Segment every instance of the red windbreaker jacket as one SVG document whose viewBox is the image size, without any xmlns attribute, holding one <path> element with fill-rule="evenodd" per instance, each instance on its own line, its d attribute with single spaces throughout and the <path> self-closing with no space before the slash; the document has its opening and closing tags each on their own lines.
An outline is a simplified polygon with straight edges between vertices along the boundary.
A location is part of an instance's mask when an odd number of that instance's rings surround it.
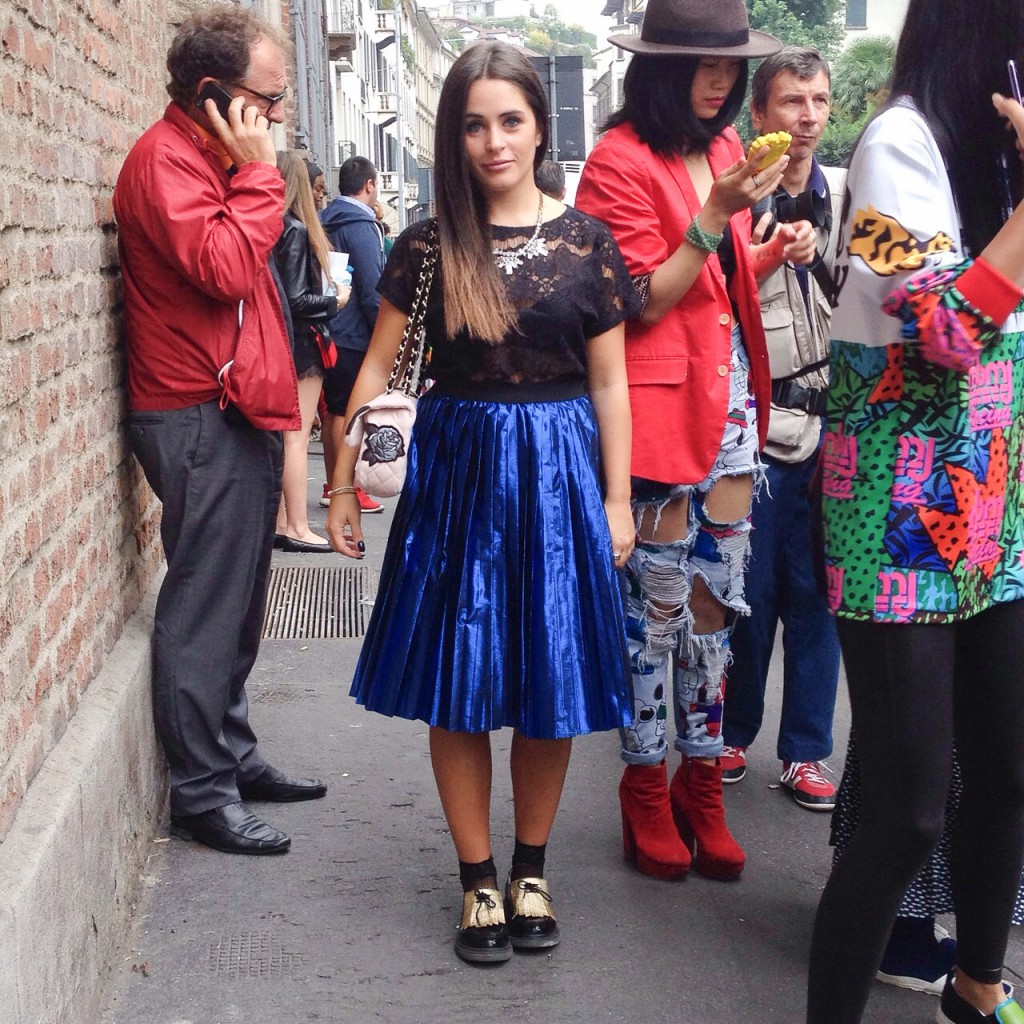
<svg viewBox="0 0 1024 1024">
<path fill-rule="evenodd" d="M 271 398 L 257 426 L 266 429 L 299 429 L 300 423 L 294 364 L 277 289 L 267 262 L 282 229 L 285 186 L 278 169 L 261 162 L 245 163 L 230 177 L 216 154 L 201 137 L 197 126 L 177 104 L 169 104 L 162 119 L 146 131 L 129 153 L 118 178 L 113 201 L 118 228 L 121 271 L 124 284 L 129 403 L 134 411 L 178 409 L 221 397 L 218 373 L 234 356 L 242 328 L 258 334 L 261 356 L 262 392 Z"/>
</svg>

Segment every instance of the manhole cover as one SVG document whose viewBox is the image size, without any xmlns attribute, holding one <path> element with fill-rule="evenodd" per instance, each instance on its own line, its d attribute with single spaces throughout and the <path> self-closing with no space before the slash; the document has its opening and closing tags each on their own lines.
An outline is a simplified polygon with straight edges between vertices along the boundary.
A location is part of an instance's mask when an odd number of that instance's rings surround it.
<svg viewBox="0 0 1024 1024">
<path fill-rule="evenodd" d="M 363 566 L 345 567 L 313 567 L 277 566 L 271 568 L 269 594 L 262 635 L 263 639 L 336 639 L 364 636 L 377 590 L 378 574 L 375 569 Z"/>
<path fill-rule="evenodd" d="M 262 979 L 301 978 L 305 976 L 304 957 L 285 950 L 279 939 L 269 933 L 260 932 L 235 935 L 222 938 L 209 946 L 207 969 L 209 974 L 233 978 Z"/>
</svg>

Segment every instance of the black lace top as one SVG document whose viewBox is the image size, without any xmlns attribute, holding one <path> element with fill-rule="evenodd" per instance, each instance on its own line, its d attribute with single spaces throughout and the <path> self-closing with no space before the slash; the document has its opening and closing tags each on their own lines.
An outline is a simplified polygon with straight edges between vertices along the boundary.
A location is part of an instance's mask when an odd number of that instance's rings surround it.
<svg viewBox="0 0 1024 1024">
<path fill-rule="evenodd" d="M 518 314 L 518 325 L 498 343 L 474 338 L 464 331 L 450 341 L 445 333 L 440 265 L 435 273 L 427 309 L 426 330 L 431 352 L 428 376 L 442 385 L 586 382 L 588 340 L 639 314 L 639 301 L 615 241 L 605 224 L 570 207 L 561 215 L 541 225 L 540 239 L 545 243 L 545 254 L 526 260 L 509 275 L 502 273 L 511 303 Z M 410 227 L 397 238 L 378 288 L 382 295 L 402 312 L 410 311 L 432 222 L 426 220 Z M 518 248 L 534 234 L 533 227 L 491 226 L 495 248 Z"/>
</svg>

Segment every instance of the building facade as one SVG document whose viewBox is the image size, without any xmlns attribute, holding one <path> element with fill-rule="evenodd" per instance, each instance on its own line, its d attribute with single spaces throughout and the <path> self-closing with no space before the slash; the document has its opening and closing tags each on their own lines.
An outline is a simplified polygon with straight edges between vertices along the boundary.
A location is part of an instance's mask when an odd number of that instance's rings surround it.
<svg viewBox="0 0 1024 1024">
<path fill-rule="evenodd" d="M 330 44 L 333 140 L 328 169 L 329 186 L 336 189 L 338 167 L 350 156 L 361 155 L 371 160 L 379 171 L 379 196 L 391 227 L 399 229 L 430 212 L 430 174 L 433 164 L 433 139 L 436 107 L 442 83 L 455 54 L 436 23 L 413 3 L 400 0 L 328 0 L 328 36 Z"/>
<path fill-rule="evenodd" d="M 845 13 L 846 43 L 851 42 L 864 35 L 885 35 L 897 39 L 901 31 L 909 0 L 847 0 Z"/>
</svg>

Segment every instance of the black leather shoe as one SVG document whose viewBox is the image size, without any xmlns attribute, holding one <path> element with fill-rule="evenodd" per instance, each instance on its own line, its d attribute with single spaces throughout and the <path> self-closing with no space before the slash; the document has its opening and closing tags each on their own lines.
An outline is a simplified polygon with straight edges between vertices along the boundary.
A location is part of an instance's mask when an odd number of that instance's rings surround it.
<svg viewBox="0 0 1024 1024">
<path fill-rule="evenodd" d="M 281 854 L 287 852 L 291 842 L 288 836 L 259 819 L 239 801 L 196 815 L 181 816 L 171 814 L 171 833 L 177 837 L 189 841 L 194 840 L 223 852 L 252 855 L 264 855 Z"/>
<path fill-rule="evenodd" d="M 258 776 L 249 782 L 239 783 L 239 792 L 243 800 L 251 800 L 277 802 L 294 802 L 321 798 L 327 793 L 327 786 L 319 779 L 291 778 L 275 768 L 268 765 Z"/>
<path fill-rule="evenodd" d="M 513 953 L 504 919 L 501 895 L 496 889 L 481 888 L 465 893 L 462 918 L 455 944 L 455 952 L 463 960 L 472 963 L 496 963 L 508 961 Z"/>
<path fill-rule="evenodd" d="M 546 881 L 541 878 L 524 878 L 514 880 L 510 878 L 506 885 L 505 906 L 510 942 L 517 949 L 537 949 L 554 947 L 560 942 L 560 932 L 552 908 L 552 901 Z"/>
<path fill-rule="evenodd" d="M 274 534 L 273 547 L 275 549 L 279 549 L 283 547 L 284 543 L 288 538 L 285 534 L 276 533 Z"/>
<path fill-rule="evenodd" d="M 942 1024 L 996 1024 L 1021 1020 L 1022 1009 L 1013 997 L 1013 987 L 1004 982 L 1003 987 L 1005 997 L 992 1014 L 986 1015 L 965 1000 L 956 989 L 953 982 L 954 972 L 949 972 L 940 999 L 940 1008 L 936 1019 Z"/>
<path fill-rule="evenodd" d="M 279 547 L 285 552 L 292 553 L 330 553 L 334 550 L 330 543 L 320 543 L 308 542 L 284 536 Z"/>
</svg>

